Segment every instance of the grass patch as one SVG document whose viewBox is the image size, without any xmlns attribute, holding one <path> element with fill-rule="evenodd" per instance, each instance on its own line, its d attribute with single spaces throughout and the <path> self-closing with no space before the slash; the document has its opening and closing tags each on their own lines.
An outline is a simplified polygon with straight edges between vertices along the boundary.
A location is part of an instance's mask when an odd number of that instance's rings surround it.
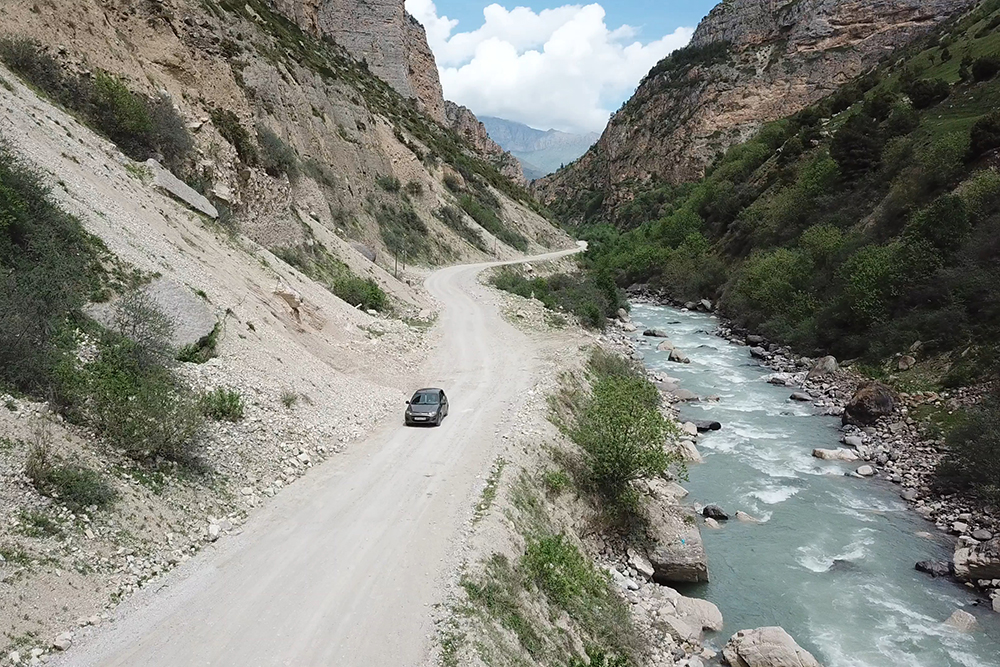
<svg viewBox="0 0 1000 667">
<path fill-rule="evenodd" d="M 495 500 L 503 471 L 508 462 L 502 458 L 498 458 L 494 463 L 483 490 L 481 500 L 476 506 L 474 518 L 474 523 L 480 521 L 488 512 Z"/>
<path fill-rule="evenodd" d="M 402 185 L 399 179 L 394 176 L 388 175 L 378 175 L 375 179 L 376 185 L 386 192 L 391 193 L 398 193 L 402 190 Z"/>
<path fill-rule="evenodd" d="M 271 176 L 275 178 L 286 175 L 290 181 L 295 181 L 299 177 L 298 156 L 295 150 L 286 142 L 274 132 L 264 125 L 257 125 L 257 140 L 260 147 L 259 157 L 261 167 Z"/>
<path fill-rule="evenodd" d="M 291 409 L 298 403 L 300 396 L 296 391 L 286 389 L 282 391 L 280 398 L 281 402 L 286 409 Z"/>
<path fill-rule="evenodd" d="M 975 497 L 993 508 L 1000 508 L 1000 392 L 989 397 L 980 405 L 972 409 L 961 419 L 952 425 L 946 436 L 946 453 L 935 474 L 937 486 L 944 491 L 959 492 Z"/>
<path fill-rule="evenodd" d="M 63 536 L 63 531 L 60 525 L 46 514 L 42 512 L 33 510 L 22 510 L 18 516 L 22 533 L 29 537 L 39 538 L 58 537 Z"/>
<path fill-rule="evenodd" d="M 202 413 L 207 417 L 216 421 L 240 422 L 243 418 L 245 407 L 242 396 L 238 391 L 222 387 L 218 387 L 212 391 L 202 394 L 199 400 Z"/>
<path fill-rule="evenodd" d="M 429 250 L 429 231 L 427 227 L 410 205 L 404 201 L 398 204 L 379 204 L 374 213 L 383 241 L 390 252 L 410 262 L 427 257 Z"/>
<path fill-rule="evenodd" d="M 24 472 L 38 492 L 59 502 L 74 512 L 93 507 L 100 509 L 108 506 L 117 498 L 117 494 L 100 473 L 78 465 L 63 463 L 52 455 L 49 444 L 44 439 L 39 439 L 30 446 Z"/>
</svg>

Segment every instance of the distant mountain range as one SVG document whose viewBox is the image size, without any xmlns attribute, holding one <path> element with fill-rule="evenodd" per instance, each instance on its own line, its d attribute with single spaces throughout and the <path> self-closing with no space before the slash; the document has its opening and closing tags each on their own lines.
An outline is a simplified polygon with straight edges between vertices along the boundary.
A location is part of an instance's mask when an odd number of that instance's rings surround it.
<svg viewBox="0 0 1000 667">
<path fill-rule="evenodd" d="M 600 133 L 574 134 L 555 130 L 541 131 L 524 124 L 493 117 L 481 117 L 480 121 L 484 124 L 490 137 L 504 149 L 514 155 L 521 162 L 525 175 L 530 181 L 555 172 L 563 165 L 571 163 L 584 154 L 600 137 Z"/>
</svg>

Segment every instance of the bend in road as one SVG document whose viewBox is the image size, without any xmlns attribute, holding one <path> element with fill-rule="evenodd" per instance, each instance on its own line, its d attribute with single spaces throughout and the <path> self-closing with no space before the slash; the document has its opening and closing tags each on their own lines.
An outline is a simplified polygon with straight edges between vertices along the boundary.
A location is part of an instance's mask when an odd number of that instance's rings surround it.
<svg viewBox="0 0 1000 667">
<path fill-rule="evenodd" d="M 580 251 L 576 249 L 508 262 L 449 267 L 432 274 L 425 285 L 443 308 L 439 321 L 440 340 L 428 363 L 426 380 L 449 391 L 452 414 L 437 429 L 406 429 L 397 422 L 383 426 L 339 457 L 329 460 L 276 498 L 247 523 L 242 534 L 205 550 L 198 558 L 166 576 L 160 584 L 139 592 L 118 609 L 116 622 L 83 639 L 59 664 L 100 667 L 263 666 L 353 665 L 366 667 L 419 665 L 427 656 L 434 630 L 430 613 L 456 563 L 454 555 L 479 474 L 489 466 L 495 447 L 495 431 L 530 386 L 539 362 L 530 339 L 504 321 L 489 303 L 476 275 L 490 266 L 556 259 Z"/>
</svg>

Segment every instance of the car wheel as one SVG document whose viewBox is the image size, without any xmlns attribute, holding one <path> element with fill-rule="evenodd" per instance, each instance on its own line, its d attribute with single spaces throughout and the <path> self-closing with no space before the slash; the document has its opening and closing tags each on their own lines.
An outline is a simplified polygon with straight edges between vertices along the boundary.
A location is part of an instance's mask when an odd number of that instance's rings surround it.
<svg viewBox="0 0 1000 667">
<path fill-rule="evenodd" d="M 440 426 L 442 423 L 444 417 L 443 414 L 439 414 L 436 420 L 435 425 L 436 426 Z"/>
</svg>

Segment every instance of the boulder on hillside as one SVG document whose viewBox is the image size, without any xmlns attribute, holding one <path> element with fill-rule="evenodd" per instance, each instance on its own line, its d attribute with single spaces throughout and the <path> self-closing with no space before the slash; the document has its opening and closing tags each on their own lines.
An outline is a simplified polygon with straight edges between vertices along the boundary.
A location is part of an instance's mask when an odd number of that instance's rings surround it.
<svg viewBox="0 0 1000 667">
<path fill-rule="evenodd" d="M 785 630 L 779 627 L 765 627 L 752 630 L 743 630 L 736 633 L 729 641 L 723 651 L 724 658 L 733 667 L 821 667 L 820 663 L 807 651 L 801 648 Z"/>
<path fill-rule="evenodd" d="M 146 161 L 145 165 L 153 177 L 154 186 L 174 197 L 193 209 L 213 219 L 217 219 L 219 215 L 218 211 L 205 196 L 195 190 L 172 174 L 154 159 L 150 158 Z"/>
<path fill-rule="evenodd" d="M 898 362 L 897 366 L 900 371 L 907 371 L 913 368 L 916 364 L 916 359 L 912 356 L 907 355 L 900 358 Z"/>
<path fill-rule="evenodd" d="M 898 400 L 898 396 L 891 388 L 877 381 L 865 383 L 860 387 L 845 407 L 842 420 L 845 425 L 850 424 L 857 426 L 869 426 L 873 424 L 880 418 L 890 415 L 893 411 Z"/>
<path fill-rule="evenodd" d="M 814 379 L 827 376 L 834 373 L 839 370 L 839 365 L 837 359 L 832 356 L 825 356 L 815 362 L 807 375 L 807 379 Z"/>
<path fill-rule="evenodd" d="M 649 509 L 651 546 L 647 547 L 647 556 L 654 569 L 653 580 L 660 584 L 709 582 L 707 556 L 698 526 L 692 513 L 682 508 L 655 501 L 650 503 Z"/>
<path fill-rule="evenodd" d="M 352 248 L 356 250 L 360 254 L 371 262 L 376 262 L 378 255 L 376 250 L 364 244 L 357 242 L 355 242 L 350 244 Z"/>
</svg>

